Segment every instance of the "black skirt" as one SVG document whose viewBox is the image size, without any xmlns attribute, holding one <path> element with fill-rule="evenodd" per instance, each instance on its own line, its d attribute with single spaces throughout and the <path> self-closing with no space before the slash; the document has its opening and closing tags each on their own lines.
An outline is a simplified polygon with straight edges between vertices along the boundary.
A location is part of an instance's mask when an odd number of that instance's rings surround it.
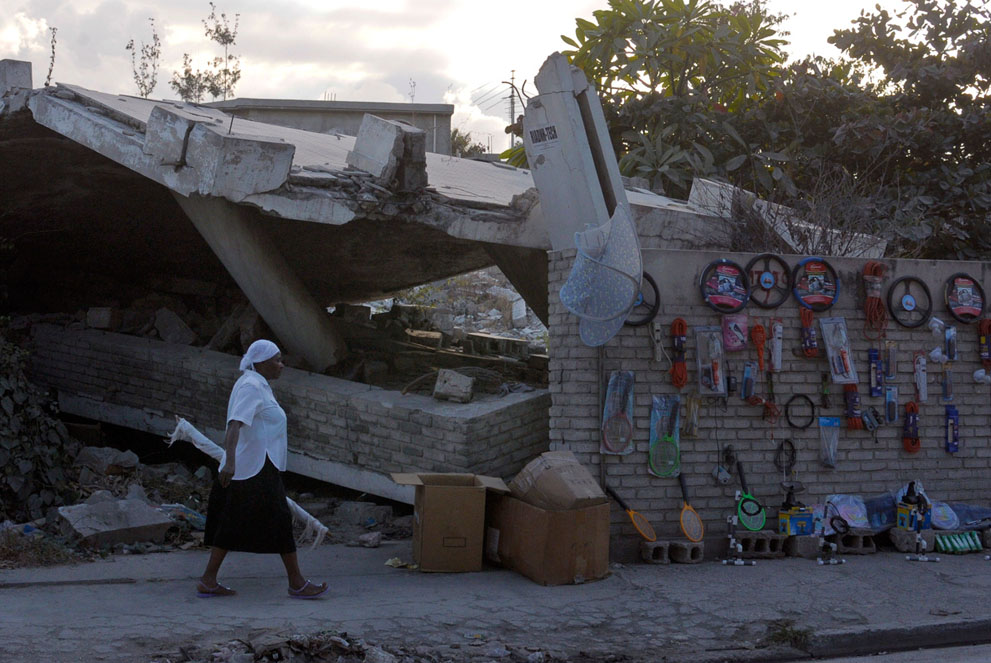
<svg viewBox="0 0 991 663">
<path fill-rule="evenodd" d="M 280 473 L 267 456 L 265 464 L 259 473 L 248 479 L 231 481 L 227 488 L 220 485 L 219 479 L 215 479 L 209 498 L 204 538 L 204 544 L 228 550 L 257 553 L 291 553 L 296 551 L 292 528 L 292 519 Z"/>
</svg>

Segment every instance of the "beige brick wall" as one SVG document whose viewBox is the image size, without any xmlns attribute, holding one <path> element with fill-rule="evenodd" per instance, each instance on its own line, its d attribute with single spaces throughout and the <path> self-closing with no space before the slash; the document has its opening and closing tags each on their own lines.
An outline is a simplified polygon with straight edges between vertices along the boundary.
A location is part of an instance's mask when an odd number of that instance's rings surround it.
<svg viewBox="0 0 991 663">
<path fill-rule="evenodd" d="M 380 474 L 399 471 L 475 472 L 508 478 L 548 446 L 547 412 L 551 399 L 546 389 L 504 396 L 482 395 L 469 404 L 442 403 L 427 396 L 401 393 L 288 368 L 272 387 L 288 416 L 290 451 Z M 164 435 L 171 430 L 176 413 L 217 439 L 224 426 L 229 391 L 239 374 L 236 357 L 195 347 L 172 345 L 161 341 L 99 331 L 36 325 L 32 333 L 31 377 L 41 385 L 57 389 L 64 400 L 71 401 L 75 413 Z"/>
<path fill-rule="evenodd" d="M 841 428 L 837 467 L 830 470 L 820 462 L 819 428 L 791 429 L 783 418 L 774 426 L 762 420 L 762 408 L 748 405 L 735 394 L 724 409 L 720 401 L 703 402 L 698 439 L 681 438 L 681 458 L 692 504 L 707 523 L 707 547 L 723 545 L 727 517 L 733 510 L 737 480 L 727 486 L 717 485 L 710 474 L 717 461 L 717 441 L 733 445 L 746 470 L 749 488 L 769 506 L 769 527 L 783 496 L 773 460 L 779 440 L 790 437 L 798 450 L 797 477 L 808 489 L 797 498 L 807 503 L 821 502 L 830 494 L 857 494 L 867 498 L 895 489 L 910 479 L 920 479 L 931 497 L 945 501 L 961 501 L 988 505 L 991 500 L 991 411 L 988 385 L 975 385 L 971 373 L 981 366 L 977 351 L 977 324 L 965 325 L 952 320 L 943 303 L 943 283 L 953 272 L 967 272 L 991 289 L 987 263 L 888 260 L 889 271 L 882 292 L 899 276 L 912 275 L 926 282 L 935 301 L 933 315 L 958 328 L 959 361 L 951 366 L 955 405 L 961 414 L 960 453 L 946 454 L 943 441 L 944 406 L 934 364 L 929 363 L 929 400 L 920 406 L 922 450 L 916 455 L 904 452 L 901 441 L 904 403 L 914 396 L 911 357 L 914 350 L 931 350 L 936 341 L 927 327 L 910 330 L 889 321 L 887 338 L 897 342 L 899 362 L 895 383 L 899 388 L 898 423 L 883 425 L 875 442 L 869 432 Z M 648 516 L 663 537 L 681 537 L 678 520 L 682 502 L 677 480 L 653 477 L 647 470 L 651 395 L 678 393 L 669 381 L 667 362 L 654 362 L 649 327 L 626 327 L 600 350 L 603 380 L 614 370 L 635 370 L 635 452 L 627 456 L 604 456 L 606 479 L 638 510 Z M 574 450 L 595 476 L 599 476 L 599 349 L 583 346 L 578 336 L 578 319 L 563 308 L 558 293 L 572 267 L 574 250 L 550 254 L 550 446 Z M 670 352 L 669 324 L 676 317 L 684 317 L 689 324 L 688 351 L 689 384 L 682 393 L 697 392 L 694 327 L 719 324 L 721 316 L 703 303 L 696 284 L 702 268 L 714 259 L 726 257 L 744 266 L 754 255 L 644 249 L 644 267 L 660 285 L 662 304 L 657 320 L 663 325 L 665 348 Z M 832 385 L 832 408 L 819 410 L 821 373 L 829 370 L 825 358 L 809 359 L 801 355 L 799 307 L 792 297 L 777 309 L 767 310 L 747 305 L 751 326 L 757 321 L 769 329 L 769 318 L 780 317 L 784 325 L 783 371 L 775 377 L 775 396 L 780 407 L 795 393 L 808 394 L 817 405 L 817 416 L 843 416 L 842 387 Z M 861 405 L 874 405 L 883 415 L 883 398 L 870 398 L 866 382 L 868 340 L 864 336 L 863 290 L 860 283 L 864 260 L 828 259 L 842 279 L 838 303 L 817 317 L 845 317 L 860 379 Z M 622 555 L 634 547 L 638 540 L 624 514 L 614 509 L 614 549 Z M 744 361 L 757 361 L 752 343 L 746 351 L 727 354 L 732 373 L 742 379 Z M 803 256 L 783 256 L 790 267 Z"/>
</svg>

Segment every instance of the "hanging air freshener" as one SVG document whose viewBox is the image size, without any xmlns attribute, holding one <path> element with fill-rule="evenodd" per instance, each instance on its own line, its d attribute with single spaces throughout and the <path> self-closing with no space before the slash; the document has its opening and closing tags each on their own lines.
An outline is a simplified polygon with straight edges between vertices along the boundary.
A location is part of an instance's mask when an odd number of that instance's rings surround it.
<svg viewBox="0 0 991 663">
<path fill-rule="evenodd" d="M 770 370 L 773 372 L 780 372 L 782 365 L 783 324 L 781 319 L 775 318 L 771 322 L 770 359 Z"/>
<path fill-rule="evenodd" d="M 745 350 L 747 346 L 748 326 L 748 315 L 744 312 L 722 316 L 722 325 L 723 349 L 728 352 L 732 352 Z"/>
<path fill-rule="evenodd" d="M 819 417 L 818 421 L 821 443 L 821 461 L 826 467 L 835 468 L 837 459 L 837 451 L 840 427 L 840 418 L 836 417 Z"/>
<path fill-rule="evenodd" d="M 699 278 L 699 288 L 703 299 L 708 306 L 720 313 L 734 313 L 743 309 L 749 301 L 750 295 L 750 282 L 744 270 L 734 262 L 724 259 L 719 259 L 711 263 L 704 268 Z"/>
<path fill-rule="evenodd" d="M 945 406 L 946 436 L 946 440 L 945 449 L 947 453 L 957 453 L 959 450 L 959 414 L 957 408 L 952 405 Z"/>
<path fill-rule="evenodd" d="M 944 285 L 944 300 L 948 311 L 953 318 L 965 324 L 973 323 L 981 316 L 984 310 L 985 298 L 983 289 L 980 283 L 965 273 L 957 273 L 950 277 Z"/>
</svg>

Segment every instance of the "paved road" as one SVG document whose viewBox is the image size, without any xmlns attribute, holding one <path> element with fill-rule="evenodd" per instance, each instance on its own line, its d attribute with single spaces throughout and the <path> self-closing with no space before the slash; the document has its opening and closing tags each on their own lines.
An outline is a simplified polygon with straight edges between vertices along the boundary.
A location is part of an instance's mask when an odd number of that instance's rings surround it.
<svg viewBox="0 0 991 663">
<path fill-rule="evenodd" d="M 202 646 L 240 637 L 254 629 L 284 629 L 288 632 L 343 631 L 384 646 L 428 646 L 451 658 L 467 657 L 471 643 L 537 648 L 561 655 L 586 651 L 596 658 L 619 652 L 639 660 L 655 660 L 662 650 L 670 661 L 724 661 L 809 656 L 792 649 L 772 652 L 759 648 L 769 633 L 793 641 L 816 655 L 859 653 L 871 650 L 962 642 L 991 641 L 991 564 L 978 555 L 949 557 L 939 564 L 911 564 L 894 552 L 849 559 L 847 565 L 824 567 L 800 558 L 763 561 L 754 567 L 727 567 L 720 564 L 616 566 L 608 579 L 576 586 L 542 587 L 508 570 L 493 569 L 471 574 L 427 574 L 385 566 L 387 558 L 411 559 L 409 541 L 369 549 L 330 545 L 299 553 L 303 568 L 314 580 L 328 579 L 333 589 L 325 601 L 288 600 L 279 558 L 231 553 L 221 579 L 239 590 L 238 598 L 198 600 L 192 588 L 207 555 L 201 551 L 118 557 L 105 561 L 65 567 L 0 571 L 0 661 L 132 661 L 188 643 Z"/>
</svg>

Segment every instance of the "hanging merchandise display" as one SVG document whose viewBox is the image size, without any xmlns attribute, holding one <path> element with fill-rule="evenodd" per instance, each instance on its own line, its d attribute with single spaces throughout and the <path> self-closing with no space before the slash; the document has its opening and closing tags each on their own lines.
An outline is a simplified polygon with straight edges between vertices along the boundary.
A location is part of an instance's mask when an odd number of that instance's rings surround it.
<svg viewBox="0 0 991 663">
<path fill-rule="evenodd" d="M 877 349 L 872 348 L 868 350 L 869 391 L 871 397 L 880 397 L 884 389 L 884 374 L 881 363 L 879 352 Z"/>
<path fill-rule="evenodd" d="M 957 331 L 956 326 L 946 326 L 944 333 L 944 353 L 947 361 L 957 361 L 958 357 L 957 350 Z"/>
<path fill-rule="evenodd" d="M 615 455 L 627 455 L 633 451 L 633 428 L 632 419 L 634 396 L 633 392 L 634 382 L 634 373 L 630 371 L 617 371 L 612 372 L 609 379 L 606 396 L 600 440 L 600 453 Z"/>
<path fill-rule="evenodd" d="M 907 453 L 917 453 L 921 448 L 921 442 L 919 436 L 919 410 L 918 406 L 915 402 L 909 401 L 905 406 L 905 417 L 903 427 L 903 447 Z"/>
<path fill-rule="evenodd" d="M 991 319 L 985 318 L 980 320 L 978 328 L 979 338 L 979 342 L 978 347 L 980 360 L 985 369 L 991 369 Z"/>
<path fill-rule="evenodd" d="M 882 283 L 888 267 L 878 261 L 867 261 L 863 271 L 863 279 L 865 294 L 864 310 L 865 316 L 864 336 L 870 340 L 880 340 L 885 336 L 888 319 L 888 315 L 881 298 Z"/>
<path fill-rule="evenodd" d="M 703 396 L 726 396 L 726 386 L 722 368 L 723 362 L 722 334 L 720 327 L 712 326 L 696 327 L 696 355 L 699 393 Z"/>
<path fill-rule="evenodd" d="M 821 257 L 810 257 L 802 260 L 795 267 L 792 274 L 793 295 L 801 306 L 815 312 L 823 312 L 832 307 L 839 295 L 839 280 L 837 274 L 831 265 Z"/>
<path fill-rule="evenodd" d="M 821 452 L 820 459 L 823 465 L 832 468 L 836 468 L 837 453 L 839 434 L 841 423 L 839 417 L 819 417 L 818 422 L 821 444 Z"/>
<path fill-rule="evenodd" d="M 739 265 L 727 259 L 719 259 L 712 262 L 704 268 L 699 278 L 699 288 L 703 299 L 708 306 L 719 313 L 734 313 L 743 309 L 747 304 L 750 298 L 751 287 L 747 275 Z"/>
<path fill-rule="evenodd" d="M 878 443 L 877 432 L 881 424 L 881 414 L 872 406 L 863 408 L 861 416 L 862 424 L 864 429 L 871 433 L 874 444 Z"/>
<path fill-rule="evenodd" d="M 945 428 L 946 432 L 945 449 L 947 453 L 957 453 L 959 450 L 960 439 L 959 434 L 959 413 L 955 405 L 947 405 L 945 408 Z"/>
<path fill-rule="evenodd" d="M 732 314 L 724 315 L 721 322 L 723 341 L 723 349 L 728 352 L 740 351 L 745 350 L 747 346 L 748 326 L 748 316 L 745 312 Z"/>
<path fill-rule="evenodd" d="M 830 373 L 822 373 L 820 387 L 820 393 L 821 395 L 820 404 L 822 408 L 827 408 L 831 407 L 830 390 Z"/>
<path fill-rule="evenodd" d="M 888 289 L 887 300 L 888 309 L 893 319 L 902 326 L 908 328 L 915 328 L 925 325 L 930 319 L 933 309 L 933 300 L 928 286 L 921 280 L 911 276 L 904 276 L 895 280 Z"/>
<path fill-rule="evenodd" d="M 819 354 L 818 341 L 814 325 L 815 319 L 813 311 L 809 309 L 801 308 L 800 313 L 802 336 L 802 349 L 804 356 L 811 358 L 816 358 Z"/>
<path fill-rule="evenodd" d="M 887 339 L 884 344 L 884 356 L 883 358 L 885 381 L 894 381 L 897 371 L 897 346 L 895 342 Z"/>
<path fill-rule="evenodd" d="M 642 326 L 651 322 L 657 315 L 660 305 L 660 296 L 658 287 L 652 276 L 644 271 L 642 277 L 640 289 L 635 299 L 633 307 L 624 322 L 625 326 Z"/>
<path fill-rule="evenodd" d="M 741 399 L 749 403 L 756 397 L 756 389 L 757 367 L 755 363 L 751 362 L 746 362 L 744 366 L 744 371 L 742 383 L 740 390 Z"/>
<path fill-rule="evenodd" d="M 855 384 L 859 381 L 853 357 L 845 319 L 841 317 L 821 318 L 820 323 L 822 335 L 826 348 L 832 381 L 836 384 Z"/>
<path fill-rule="evenodd" d="M 941 382 L 941 396 L 943 401 L 953 401 L 953 391 L 952 380 L 949 363 L 942 363 Z"/>
<path fill-rule="evenodd" d="M 757 354 L 759 371 L 763 372 L 765 369 L 764 358 L 766 339 L 766 332 L 764 326 L 757 323 L 751 330 L 751 339 L 754 344 Z"/>
<path fill-rule="evenodd" d="M 648 458 L 648 471 L 655 476 L 662 477 L 673 477 L 680 471 L 680 438 L 679 434 L 680 412 L 680 397 L 676 395 L 669 396 L 652 396 L 651 420 L 650 424 L 651 428 Z"/>
<path fill-rule="evenodd" d="M 915 400 L 918 403 L 923 403 L 927 401 L 928 394 L 927 385 L 927 370 L 926 366 L 927 362 L 925 353 L 917 350 L 914 354 L 913 365 L 914 381 L 916 393 Z"/>
<path fill-rule="evenodd" d="M 757 306 L 767 309 L 777 308 L 787 299 L 792 289 L 791 270 L 781 257 L 766 252 L 757 256 L 750 260 L 746 266 L 745 270 L 752 287 L 751 299 Z"/>
<path fill-rule="evenodd" d="M 696 394 L 691 394 L 684 397 L 684 407 L 680 408 L 679 412 L 682 417 L 681 430 L 684 434 L 686 438 L 698 438 L 699 416 L 699 412 L 701 404 L 701 398 Z"/>
<path fill-rule="evenodd" d="M 856 384 L 848 384 L 844 386 L 844 393 L 845 415 L 847 419 L 847 428 L 853 430 L 860 430 L 864 428 L 863 413 L 861 409 L 860 397 Z"/>
<path fill-rule="evenodd" d="M 982 285 L 967 274 L 961 272 L 950 277 L 944 285 L 944 301 L 947 309 L 951 316 L 958 321 L 965 324 L 973 323 L 983 314 L 985 303 L 985 296 Z"/>
<path fill-rule="evenodd" d="M 675 318 L 671 325 L 670 330 L 672 341 L 673 354 L 672 365 L 670 371 L 672 385 L 679 389 L 683 388 L 687 384 L 686 347 L 688 328 L 686 321 L 681 318 Z"/>
<path fill-rule="evenodd" d="M 775 318 L 771 320 L 770 357 L 770 371 L 775 372 L 780 372 L 782 367 L 783 324 L 781 319 Z"/>
<path fill-rule="evenodd" d="M 884 419 L 886 423 L 894 423 L 897 419 L 898 397 L 898 387 L 893 385 L 889 385 L 885 387 L 885 396 Z"/>
</svg>

